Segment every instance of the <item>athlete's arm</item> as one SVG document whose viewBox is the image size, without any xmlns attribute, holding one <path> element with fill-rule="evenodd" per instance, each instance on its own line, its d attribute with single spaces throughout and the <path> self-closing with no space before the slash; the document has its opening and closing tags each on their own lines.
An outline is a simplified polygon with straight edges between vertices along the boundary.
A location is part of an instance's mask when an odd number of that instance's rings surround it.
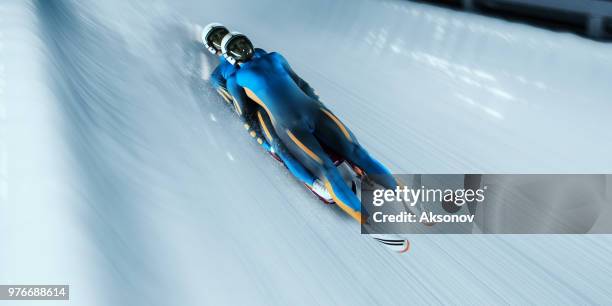
<svg viewBox="0 0 612 306">
<path fill-rule="evenodd" d="M 212 86 L 225 98 L 231 99 L 231 97 L 227 90 L 227 79 L 231 78 L 235 70 L 234 66 L 227 62 L 227 60 L 222 57 L 219 57 L 219 63 L 216 68 L 212 72 L 210 77 Z"/>
<path fill-rule="evenodd" d="M 220 72 L 221 68 L 220 70 L 219 65 L 211 75 L 211 83 L 213 87 L 226 103 L 233 108 L 233 99 L 231 95 L 228 91 L 226 87 L 227 87 L 227 83 L 225 78 Z"/>
<path fill-rule="evenodd" d="M 253 107 L 252 103 L 246 94 L 244 90 L 237 82 L 235 75 L 234 75 L 227 80 L 227 88 L 229 92 L 233 98 L 233 103 L 236 113 L 240 116 L 242 120 L 249 119 L 253 114 Z"/>
<path fill-rule="evenodd" d="M 274 55 L 280 61 L 287 72 L 293 80 L 300 88 L 304 93 L 315 100 L 319 100 L 319 96 L 315 92 L 315 91 L 307 82 L 297 75 L 283 56 L 275 52 Z"/>
<path fill-rule="evenodd" d="M 227 87 L 228 91 L 231 96 L 234 109 L 239 116 L 250 136 L 257 140 L 258 143 L 264 147 L 268 151 L 270 151 L 270 146 L 263 135 L 255 114 L 256 113 L 257 105 L 248 98 L 242 87 L 237 84 L 235 75 L 227 80 Z"/>
<path fill-rule="evenodd" d="M 224 90 L 226 87 L 226 81 L 221 72 L 221 64 L 219 64 L 212 72 L 210 77 L 210 81 L 212 85 L 215 89 L 223 88 Z"/>
</svg>

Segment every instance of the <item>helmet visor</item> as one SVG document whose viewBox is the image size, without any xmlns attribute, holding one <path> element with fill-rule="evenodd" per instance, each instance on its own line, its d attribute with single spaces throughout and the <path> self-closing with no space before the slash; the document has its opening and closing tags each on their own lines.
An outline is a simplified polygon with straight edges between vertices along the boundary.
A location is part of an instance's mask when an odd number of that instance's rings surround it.
<svg viewBox="0 0 612 306">
<path fill-rule="evenodd" d="M 214 47 L 217 51 L 221 51 L 221 43 L 224 36 L 230 32 L 225 28 L 223 27 L 219 27 L 214 29 L 210 32 L 210 33 L 207 38 L 207 42 L 210 46 Z"/>
<path fill-rule="evenodd" d="M 243 36 L 240 36 L 230 41 L 226 48 L 228 55 L 232 57 L 238 61 L 244 61 L 249 60 L 253 56 L 254 50 L 253 46 L 249 39 Z"/>
</svg>

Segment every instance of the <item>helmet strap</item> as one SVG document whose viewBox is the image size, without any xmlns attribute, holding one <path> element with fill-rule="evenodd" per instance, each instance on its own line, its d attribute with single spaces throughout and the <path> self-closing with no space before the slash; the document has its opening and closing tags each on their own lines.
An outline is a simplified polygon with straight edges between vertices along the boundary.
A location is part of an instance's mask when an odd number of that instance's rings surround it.
<svg viewBox="0 0 612 306">
<path fill-rule="evenodd" d="M 216 48 L 215 48 L 209 44 L 208 43 L 204 43 L 205 48 L 210 52 L 213 54 L 216 54 L 218 52 Z"/>
<path fill-rule="evenodd" d="M 236 59 L 231 56 L 230 57 L 227 53 L 223 55 L 230 64 L 234 65 L 238 64 L 237 63 Z"/>
</svg>

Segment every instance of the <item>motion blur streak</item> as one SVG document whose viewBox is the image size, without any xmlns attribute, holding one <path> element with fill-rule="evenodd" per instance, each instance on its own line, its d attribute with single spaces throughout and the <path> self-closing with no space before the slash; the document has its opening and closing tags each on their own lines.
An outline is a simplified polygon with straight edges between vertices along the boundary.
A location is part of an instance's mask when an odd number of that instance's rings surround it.
<svg viewBox="0 0 612 306">
<path fill-rule="evenodd" d="M 610 131 L 612 46 L 577 37 L 405 1 L 236 1 L 96 1 L 5 1 L 0 4 L 0 207 L 0 284 L 70 284 L 73 305 L 316 304 L 362 305 L 420 303 L 522 303 L 535 299 L 549 304 L 611 303 L 612 241 L 609 236 L 411 236 L 411 252 L 402 256 L 359 234 L 359 226 L 336 207 L 321 204 L 251 140 L 221 100 L 201 79 L 202 49 L 193 40 L 192 25 L 218 21 L 247 34 L 263 49 L 281 51 L 335 113 L 359 136 L 360 141 L 395 172 L 426 173 L 463 172 L 612 172 Z"/>
</svg>

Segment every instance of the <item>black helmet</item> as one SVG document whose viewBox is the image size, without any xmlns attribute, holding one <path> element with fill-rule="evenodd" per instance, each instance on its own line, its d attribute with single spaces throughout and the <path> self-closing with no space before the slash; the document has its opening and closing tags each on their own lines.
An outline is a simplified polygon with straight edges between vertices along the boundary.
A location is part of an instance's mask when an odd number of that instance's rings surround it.
<svg viewBox="0 0 612 306">
<path fill-rule="evenodd" d="M 202 33 L 202 41 L 206 47 L 211 53 L 215 54 L 221 51 L 221 43 L 224 36 L 228 34 L 229 30 L 226 27 L 219 23 L 212 23 L 207 25 L 204 29 Z"/>
<path fill-rule="evenodd" d="M 254 49 L 253 45 L 249 39 L 244 35 L 237 32 L 233 32 L 226 35 L 223 39 L 221 43 L 222 48 L 222 52 L 224 56 L 231 64 L 235 64 L 245 62 L 249 60 L 253 57 L 254 53 Z"/>
</svg>

